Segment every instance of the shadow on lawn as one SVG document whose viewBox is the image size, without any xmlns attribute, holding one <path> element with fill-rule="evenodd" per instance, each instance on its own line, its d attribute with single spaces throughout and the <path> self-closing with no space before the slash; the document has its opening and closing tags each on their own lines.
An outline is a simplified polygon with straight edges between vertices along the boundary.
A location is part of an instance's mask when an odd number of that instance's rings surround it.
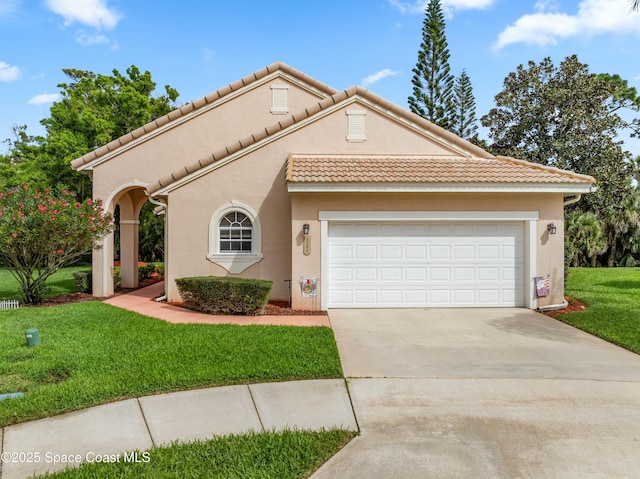
<svg viewBox="0 0 640 479">
<path fill-rule="evenodd" d="M 634 289 L 636 290 L 640 290 L 640 280 L 620 280 L 618 281 L 610 281 L 602 283 L 598 283 L 598 286 L 603 286 L 615 288 L 625 290 L 630 290 Z"/>
</svg>

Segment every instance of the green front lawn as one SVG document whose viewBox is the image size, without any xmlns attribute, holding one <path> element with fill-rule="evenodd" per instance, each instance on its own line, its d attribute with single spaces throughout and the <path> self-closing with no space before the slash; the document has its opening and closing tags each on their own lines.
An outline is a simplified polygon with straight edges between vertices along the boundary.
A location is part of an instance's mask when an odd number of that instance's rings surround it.
<svg viewBox="0 0 640 479">
<path fill-rule="evenodd" d="M 581 301 L 588 306 L 585 311 L 560 315 L 558 319 L 613 343 L 640 354 L 640 268 L 571 268 L 566 289 L 566 294 Z"/>
<path fill-rule="evenodd" d="M 167 447 L 156 447 L 149 450 L 144 456 L 140 451 L 137 456 L 141 462 L 126 462 L 84 464 L 78 468 L 44 476 L 50 478 L 62 479 L 117 478 L 170 478 L 253 479 L 301 479 L 306 478 L 334 454 L 354 436 L 353 432 L 337 430 L 319 432 L 301 431 L 291 431 L 227 436 L 207 441 L 185 444 L 173 444 Z"/>
<path fill-rule="evenodd" d="M 168 391 L 223 385 L 319 378 L 339 378 L 343 376 L 333 332 L 327 327 L 296 327 L 172 324 L 98 302 L 85 302 L 58 306 L 0 311 L 0 393 L 25 392 L 24 398 L 0 400 L 0 426 L 41 418 L 116 400 Z M 25 331 L 30 328 L 38 328 L 42 342 L 41 346 L 26 347 Z"/>
<path fill-rule="evenodd" d="M 52 297 L 76 291 L 75 281 L 73 277 L 73 272 L 80 271 L 89 270 L 90 266 L 84 265 L 82 266 L 73 266 L 64 268 L 55 273 L 47 279 L 46 284 L 48 289 L 45 293 L 45 297 Z M 18 282 L 6 268 L 0 268 L 0 300 L 21 299 Z"/>
</svg>

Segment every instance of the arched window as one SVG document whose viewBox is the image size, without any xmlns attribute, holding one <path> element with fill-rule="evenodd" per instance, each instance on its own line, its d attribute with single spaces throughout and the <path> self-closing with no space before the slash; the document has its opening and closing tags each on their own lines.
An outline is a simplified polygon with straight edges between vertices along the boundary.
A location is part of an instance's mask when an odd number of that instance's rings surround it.
<svg viewBox="0 0 640 479">
<path fill-rule="evenodd" d="M 262 259 L 261 248 L 261 230 L 258 216 L 252 208 L 237 201 L 232 201 L 218 209 L 212 216 L 209 229 L 209 248 L 207 259 L 223 267 L 232 274 L 238 274 Z"/>
<path fill-rule="evenodd" d="M 221 218 L 219 228 L 219 253 L 235 252 L 242 253 L 252 252 L 252 239 L 253 225 L 249 217 L 245 214 L 239 211 L 232 211 Z"/>
</svg>

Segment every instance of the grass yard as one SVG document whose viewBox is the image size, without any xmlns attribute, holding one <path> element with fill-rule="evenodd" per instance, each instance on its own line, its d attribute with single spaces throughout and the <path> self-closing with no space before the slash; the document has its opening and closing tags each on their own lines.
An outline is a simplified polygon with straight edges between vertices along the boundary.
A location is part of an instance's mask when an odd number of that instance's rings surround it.
<svg viewBox="0 0 640 479">
<path fill-rule="evenodd" d="M 98 302 L 83 302 L 59 306 L 0 311 L 0 393 L 25 392 L 25 397 L 0 401 L 0 426 L 41 418 L 117 400 L 161 392 L 222 385 L 318 378 L 339 378 L 343 376 L 333 332 L 327 327 L 297 327 L 171 324 Z M 42 346 L 26 347 L 25 330 L 34 327 L 39 329 Z"/>
<path fill-rule="evenodd" d="M 129 477 L 154 479 L 159 478 L 173 478 L 198 479 L 204 477 L 214 479 L 302 479 L 307 477 L 333 455 L 353 437 L 356 433 L 340 430 L 320 431 L 322 432 L 292 431 L 227 436 L 207 441 L 188 444 L 173 444 L 167 447 L 157 447 L 148 451 L 148 457 L 139 452 L 138 457 L 142 460 L 146 457 L 149 462 L 129 463 L 125 462 L 84 464 L 78 468 L 40 477 L 60 479 L 86 479 L 99 477 L 104 479 Z"/>
<path fill-rule="evenodd" d="M 45 297 L 52 297 L 76 291 L 75 281 L 72 274 L 77 271 L 89 270 L 91 266 L 83 265 L 64 268 L 53 274 L 46 282 L 48 289 L 45 293 Z M 0 268 L 0 300 L 21 299 L 18 283 L 9 271 L 5 268 Z"/>
<path fill-rule="evenodd" d="M 578 299 L 587 305 L 587 310 L 580 312 L 561 315 L 558 319 L 613 343 L 640 354 L 640 268 L 571 268 L 565 294 Z"/>
</svg>

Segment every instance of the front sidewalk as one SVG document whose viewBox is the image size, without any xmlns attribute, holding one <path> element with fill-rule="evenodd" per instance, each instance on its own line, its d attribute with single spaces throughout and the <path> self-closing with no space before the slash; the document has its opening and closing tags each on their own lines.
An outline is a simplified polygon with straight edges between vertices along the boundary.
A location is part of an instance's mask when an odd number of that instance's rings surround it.
<svg viewBox="0 0 640 479">
<path fill-rule="evenodd" d="M 23 479 L 32 475 L 61 470 L 68 466 L 77 467 L 81 462 L 153 460 L 152 453 L 142 454 L 153 446 L 167 445 L 173 441 L 188 442 L 232 434 L 290 429 L 321 430 L 335 427 L 358 431 L 345 380 L 341 379 L 329 379 L 229 386 L 183 391 L 125 400 L 52 417 L 6 427 L 0 431 L 0 439 L 2 462 L 0 472 L 1 479 Z M 131 451 L 141 451 L 136 456 Z"/>
<path fill-rule="evenodd" d="M 109 298 L 103 301 L 108 304 L 173 323 L 229 324 L 246 325 L 275 325 L 298 326 L 330 326 L 328 315 L 272 316 L 220 316 L 201 313 L 165 303 L 153 301 L 164 292 L 164 282 L 159 282 L 150 286 L 125 294 Z"/>
</svg>

